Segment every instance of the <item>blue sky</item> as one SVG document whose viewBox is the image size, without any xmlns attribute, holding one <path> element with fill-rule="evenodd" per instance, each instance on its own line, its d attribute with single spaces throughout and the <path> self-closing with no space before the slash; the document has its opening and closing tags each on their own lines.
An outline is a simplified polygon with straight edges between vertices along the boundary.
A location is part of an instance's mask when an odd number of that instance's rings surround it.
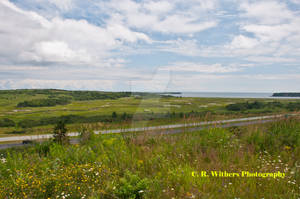
<svg viewBox="0 0 300 199">
<path fill-rule="evenodd" d="M 55 88 L 79 90 L 104 90 L 121 91 L 125 90 L 144 91 L 198 91 L 257 92 L 300 91 L 300 0 L 288 0 L 284 1 L 272 0 L 150 0 L 38 0 L 0 0 L 0 89 L 33 88 Z"/>
</svg>

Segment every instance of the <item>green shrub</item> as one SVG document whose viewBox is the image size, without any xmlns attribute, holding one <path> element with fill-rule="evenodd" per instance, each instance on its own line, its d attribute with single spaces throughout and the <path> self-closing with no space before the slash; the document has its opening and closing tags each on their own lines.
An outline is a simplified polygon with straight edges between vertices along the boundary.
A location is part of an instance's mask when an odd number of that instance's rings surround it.
<svg viewBox="0 0 300 199">
<path fill-rule="evenodd" d="M 2 118 L 4 119 L 0 119 L 0 127 L 14 127 L 15 126 L 15 122 L 14 121 L 7 118 Z"/>
<path fill-rule="evenodd" d="M 123 199 L 142 199 L 144 194 L 147 190 L 150 180 L 146 178 L 141 179 L 138 175 L 132 174 L 131 172 L 127 171 L 126 172 L 123 178 L 120 178 L 118 183 L 115 188 L 114 193 L 118 198 Z"/>
<path fill-rule="evenodd" d="M 293 103 L 291 102 L 287 104 L 286 108 L 290 111 L 296 111 L 300 110 L 300 102 L 297 102 Z"/>
<path fill-rule="evenodd" d="M 95 135 L 93 131 L 88 129 L 86 126 L 85 126 L 81 127 L 81 128 L 79 132 L 80 132 L 80 143 L 83 144 L 87 144 L 87 143 L 95 138 Z"/>
<path fill-rule="evenodd" d="M 59 105 L 65 105 L 70 103 L 70 102 L 69 98 L 60 98 L 56 99 L 33 99 L 35 100 L 21 102 L 17 104 L 17 107 L 49 107 Z"/>
<path fill-rule="evenodd" d="M 26 130 L 14 130 L 12 131 L 6 133 L 8 134 L 25 134 L 26 132 Z"/>
<path fill-rule="evenodd" d="M 40 122 L 36 120 L 28 119 L 23 119 L 25 120 L 21 120 L 18 124 L 19 127 L 24 128 L 31 128 L 37 126 L 41 125 L 40 124 Z"/>
</svg>

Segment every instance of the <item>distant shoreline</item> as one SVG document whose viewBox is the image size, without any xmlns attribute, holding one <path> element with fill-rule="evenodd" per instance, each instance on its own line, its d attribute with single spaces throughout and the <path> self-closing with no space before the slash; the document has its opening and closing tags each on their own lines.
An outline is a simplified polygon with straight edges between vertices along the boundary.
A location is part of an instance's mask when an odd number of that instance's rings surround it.
<svg viewBox="0 0 300 199">
<path fill-rule="evenodd" d="M 294 93 L 273 93 L 272 97 L 300 97 L 300 93 L 292 92 Z"/>
</svg>

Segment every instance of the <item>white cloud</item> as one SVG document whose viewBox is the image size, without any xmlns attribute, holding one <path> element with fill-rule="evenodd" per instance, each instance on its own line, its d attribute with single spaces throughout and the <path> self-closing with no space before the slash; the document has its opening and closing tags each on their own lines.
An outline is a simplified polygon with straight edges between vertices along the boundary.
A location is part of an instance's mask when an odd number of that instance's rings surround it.
<svg viewBox="0 0 300 199">
<path fill-rule="evenodd" d="M 254 3 L 244 2 L 241 4 L 240 9 L 244 11 L 243 16 L 249 18 L 255 19 L 259 24 L 266 24 L 270 25 L 279 24 L 285 23 L 294 18 L 293 14 L 287 7 L 285 3 L 280 2 L 272 0 L 268 0 L 266 1 L 258 1 Z"/>
<path fill-rule="evenodd" d="M 299 28 L 293 26 L 296 25 L 300 25 L 298 24 L 290 23 L 292 24 L 271 25 L 273 26 L 264 25 L 260 25 L 252 24 L 243 26 L 242 29 L 248 32 L 254 33 L 256 37 L 262 41 L 263 42 L 275 41 L 279 41 L 285 39 L 294 34 L 299 32 L 300 30 Z"/>
<path fill-rule="evenodd" d="M 300 0 L 290 0 L 292 3 L 300 5 Z"/>
<path fill-rule="evenodd" d="M 7 79 L 9 80 L 0 80 L 0 89 L 10 89 L 31 88 L 37 89 L 54 88 L 61 89 L 80 90 L 113 90 L 114 85 L 114 81 L 110 80 L 49 80 L 27 79 L 17 80 L 11 79 Z"/>
<path fill-rule="evenodd" d="M 73 62 L 79 63 L 81 62 L 86 63 L 90 63 L 92 59 L 90 55 L 85 51 L 87 50 L 71 50 L 67 43 L 60 41 L 44 41 L 46 42 L 41 42 L 36 44 L 34 48 L 34 49 L 38 59 L 34 61 L 41 62 L 41 61 L 50 62 L 70 62 L 71 59 L 72 61 Z"/>
<path fill-rule="evenodd" d="M 18 63 L 27 62 L 36 62 L 40 64 L 47 62 L 62 62 L 66 64 L 82 64 L 101 65 L 106 59 L 111 57 L 110 51 L 119 48 L 127 43 L 135 43 L 139 41 L 150 42 L 148 36 L 142 33 L 133 31 L 120 25 L 116 26 L 101 27 L 93 25 L 84 20 L 63 19 L 56 17 L 48 20 L 34 12 L 26 11 L 22 10 L 6 0 L 0 1 L 0 12 L 1 18 L 7 19 L 0 21 L 0 41 L 2 45 L 0 47 L 0 54 L 5 55 L 2 61 Z"/>
<path fill-rule="evenodd" d="M 273 74 L 275 75 L 267 74 L 260 74 L 242 75 L 234 75 L 224 74 L 220 75 L 214 74 L 190 74 L 186 75 L 180 74 L 173 75 L 172 79 L 172 83 L 167 87 L 171 91 L 188 91 L 193 92 L 197 91 L 206 92 L 233 92 L 231 91 L 240 92 L 268 92 L 283 91 L 287 92 L 300 90 L 297 86 L 300 84 L 300 74 Z"/>
<path fill-rule="evenodd" d="M 58 7 L 58 8 L 65 11 L 69 10 L 73 7 L 73 3 L 72 0 L 51 0 L 49 1 Z"/>
<path fill-rule="evenodd" d="M 297 60 L 293 58 L 277 57 L 269 56 L 271 57 L 263 56 L 251 56 L 244 59 L 252 62 L 253 62 L 269 64 L 280 63 L 292 63 L 297 61 Z"/>
<path fill-rule="evenodd" d="M 112 1 L 100 3 L 99 7 L 104 12 L 110 16 L 113 23 L 125 24 L 129 27 L 144 30 L 151 32 L 158 32 L 168 34 L 181 34 L 201 32 L 202 31 L 216 26 L 217 24 L 216 20 L 207 18 L 206 15 L 207 10 L 211 10 L 215 8 L 214 1 L 197 1 L 193 0 L 185 1 L 184 7 L 181 1 L 153 1 L 153 0 L 138 2 L 131 0 L 125 0 L 121 1 L 113 0 Z"/>
<path fill-rule="evenodd" d="M 180 39 L 175 40 L 171 40 L 163 42 L 159 42 L 162 44 L 159 46 L 159 50 L 167 52 L 170 52 L 182 55 L 191 56 L 199 56 L 200 52 L 196 40 L 183 40 L 179 38 Z"/>
<path fill-rule="evenodd" d="M 152 13 L 161 14 L 166 13 L 172 10 L 174 6 L 173 4 L 167 1 L 149 1 L 144 3 L 144 8 L 150 12 Z"/>
<path fill-rule="evenodd" d="M 180 62 L 169 66 L 165 66 L 160 68 L 160 70 L 167 70 L 177 72 L 193 72 L 200 73 L 224 73 L 235 72 L 240 70 L 241 69 L 237 67 L 232 65 L 230 66 L 226 66 L 226 67 L 221 64 L 217 63 L 218 64 L 207 64 L 188 62 Z"/>
<path fill-rule="evenodd" d="M 239 21 L 240 34 L 233 36 L 233 37 L 230 43 L 223 46 L 207 47 L 202 50 L 203 54 L 217 56 L 218 54 L 225 57 L 237 57 L 249 61 L 269 64 L 276 63 L 291 63 L 299 60 L 300 50 L 300 25 L 299 14 L 289 9 L 285 2 L 281 2 L 274 0 L 270 0 L 266 1 L 241 1 L 239 8 L 240 12 L 240 23 Z"/>
<path fill-rule="evenodd" d="M 47 69 L 46 67 L 32 66 L 18 66 L 4 65 L 0 65 L 0 71 L 3 72 L 10 72 L 15 71 L 13 72 L 23 71 L 21 72 L 28 71 L 43 71 Z"/>
<path fill-rule="evenodd" d="M 231 43 L 229 47 L 230 48 L 238 49 L 241 48 L 253 48 L 259 44 L 259 42 L 255 39 L 251 38 L 241 35 L 235 37 L 234 38 Z"/>
<path fill-rule="evenodd" d="M 193 33 L 200 32 L 207 29 L 217 26 L 217 22 L 215 21 L 195 22 L 195 19 L 191 19 L 191 18 L 178 15 L 174 15 L 166 18 L 165 20 L 161 21 L 153 26 L 152 28 L 157 31 L 165 33 L 176 33 L 180 34 Z"/>
</svg>

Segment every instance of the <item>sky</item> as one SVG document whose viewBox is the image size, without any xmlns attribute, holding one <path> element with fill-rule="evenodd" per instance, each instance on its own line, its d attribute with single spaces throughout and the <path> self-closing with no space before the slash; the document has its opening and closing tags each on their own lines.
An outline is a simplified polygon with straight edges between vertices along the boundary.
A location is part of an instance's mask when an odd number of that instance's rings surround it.
<svg viewBox="0 0 300 199">
<path fill-rule="evenodd" d="M 43 88 L 51 88 L 75 90 L 136 91 L 229 92 L 300 92 L 300 0 L 158 0 L 12 0 L 0 0 L 0 89 Z"/>
</svg>

